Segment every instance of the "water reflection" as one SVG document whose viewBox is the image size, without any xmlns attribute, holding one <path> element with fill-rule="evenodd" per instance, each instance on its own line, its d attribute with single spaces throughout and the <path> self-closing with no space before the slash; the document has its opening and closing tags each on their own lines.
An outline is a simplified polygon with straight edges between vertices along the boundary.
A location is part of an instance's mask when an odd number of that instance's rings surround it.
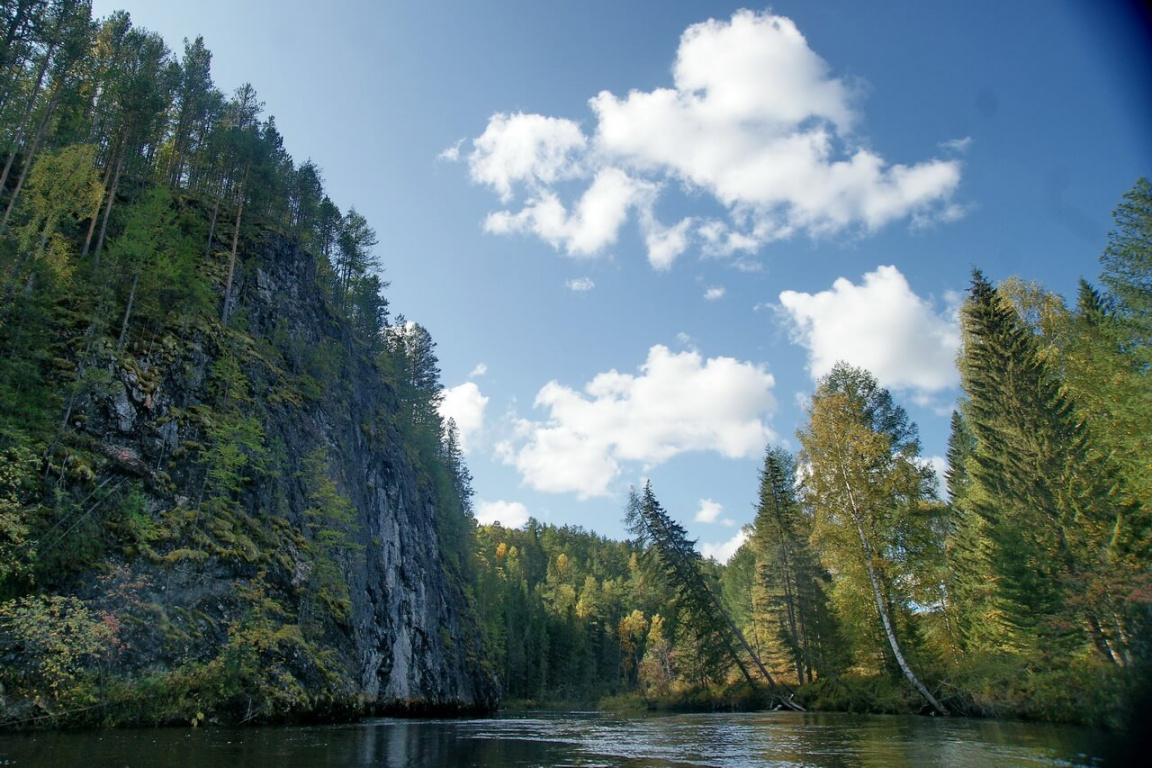
<svg viewBox="0 0 1152 768">
<path fill-rule="evenodd" d="M 1102 735 L 1081 729 L 1033 724 L 946 719 L 782 713 L 673 715 L 630 717 L 596 713 L 514 714 L 492 719 L 424 721 L 384 719 L 339 726 L 236 729 L 167 729 L 58 734 L 0 734 L 0 766 L 180 766 L 191 768 L 266 768 L 286 766 L 360 766 L 378 768 L 417 766 L 805 766 L 898 768 L 929 765 L 972 766 L 1100 765 Z"/>
</svg>

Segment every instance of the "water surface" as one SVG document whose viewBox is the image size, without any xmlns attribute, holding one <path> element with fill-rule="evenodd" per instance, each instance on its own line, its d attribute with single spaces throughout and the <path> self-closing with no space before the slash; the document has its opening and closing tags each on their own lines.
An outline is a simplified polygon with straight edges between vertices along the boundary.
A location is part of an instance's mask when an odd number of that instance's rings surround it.
<svg viewBox="0 0 1152 768">
<path fill-rule="evenodd" d="M 627 716 L 614 714 L 570 712 L 566 713 L 509 713 L 496 718 L 464 720 L 413 720 L 379 719 L 344 725 L 299 727 L 161 729 L 0 735 L 0 766 L 78 766 L 82 768 L 176 766 L 191 768 L 278 768 L 285 766 L 356 766 L 390 768 L 405 766 L 474 766 L 480 768 L 512 766 L 864 766 L 895 768 L 937 765 L 966 767 L 1102 765 L 1109 740 L 1106 734 L 1064 726 L 950 718 L 787 713 L 783 712 Z"/>
</svg>

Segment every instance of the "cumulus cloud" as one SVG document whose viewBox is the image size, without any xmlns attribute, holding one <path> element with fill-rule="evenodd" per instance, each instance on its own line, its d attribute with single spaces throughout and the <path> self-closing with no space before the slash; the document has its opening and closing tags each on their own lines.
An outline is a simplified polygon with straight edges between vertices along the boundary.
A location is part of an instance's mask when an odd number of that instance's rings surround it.
<svg viewBox="0 0 1152 768">
<path fill-rule="evenodd" d="M 566 282 L 566 287 L 570 290 L 577 293 L 584 293 L 595 289 L 595 282 L 589 277 L 578 278 L 570 279 Z"/>
<path fill-rule="evenodd" d="M 475 515 L 477 522 L 481 525 L 489 525 L 499 522 L 504 528 L 516 528 L 525 525 L 528 521 L 530 516 L 527 507 L 519 502 L 509 502 L 501 500 L 492 502 L 479 501 Z"/>
<path fill-rule="evenodd" d="M 641 210 L 641 227 L 647 250 L 649 263 L 655 270 L 664 271 L 670 269 L 676 259 L 689 248 L 689 229 L 693 222 L 693 218 L 685 218 L 675 225 L 666 227 L 658 221 L 652 212 L 651 207 L 647 206 Z"/>
<path fill-rule="evenodd" d="M 718 543 L 701 543 L 700 549 L 703 556 L 707 558 L 713 558 L 722 563 L 727 563 L 748 538 L 747 532 L 743 529 L 727 541 Z"/>
<path fill-rule="evenodd" d="M 726 291 L 724 287 L 720 286 L 714 286 L 707 289 L 704 294 L 704 299 L 708 301 L 714 301 L 723 297 Z"/>
<path fill-rule="evenodd" d="M 729 518 L 721 517 L 724 508 L 721 504 L 710 499 L 701 499 L 700 506 L 694 518 L 694 521 L 711 524 L 718 523 L 727 526 L 735 526 L 735 521 Z"/>
<path fill-rule="evenodd" d="M 614 244 L 623 225 L 635 214 L 653 268 L 666 269 L 696 242 L 705 254 L 726 255 L 753 252 L 770 242 L 802 234 L 817 237 L 846 231 L 871 232 L 902 218 L 919 224 L 961 216 L 964 210 L 950 201 L 960 182 L 961 166 L 955 156 L 968 146 L 966 138 L 940 143 L 950 159 L 930 158 L 909 164 L 889 162 L 857 136 L 859 89 L 834 73 L 788 17 L 744 10 L 725 20 L 712 19 L 689 27 L 680 38 L 669 86 L 620 96 L 605 90 L 588 100 L 594 119 L 587 132 L 576 120 L 535 114 L 494 114 L 466 157 L 473 181 L 490 188 L 509 209 L 489 214 L 484 229 L 495 234 L 532 233 L 571 256 L 594 256 Z M 657 199 L 669 186 L 705 194 L 727 209 L 726 220 L 684 218 L 672 226 L 660 222 L 655 212 Z M 574 186 L 577 198 L 565 201 Z"/>
<path fill-rule="evenodd" d="M 630 209 L 652 195 L 654 188 L 652 184 L 633 178 L 619 168 L 606 168 L 599 171 L 573 210 L 569 212 L 554 191 L 542 190 L 518 212 L 500 211 L 489 214 L 484 223 L 485 230 L 491 233 L 534 233 L 554 247 L 574 256 L 588 256 L 596 254 L 615 242 Z"/>
<path fill-rule="evenodd" d="M 471 176 L 475 182 L 491 186 L 505 202 L 512 199 L 514 185 L 525 185 L 530 189 L 535 189 L 579 174 L 579 156 L 588 143 L 577 122 L 521 112 L 510 116 L 502 113 L 491 116 L 484 134 L 473 140 L 473 150 L 468 159 Z"/>
<path fill-rule="evenodd" d="M 454 387 L 445 389 L 439 408 L 440 416 L 446 421 L 450 418 L 455 420 L 459 436 L 461 449 L 466 453 L 470 450 L 472 441 L 476 438 L 483 428 L 485 411 L 489 398 L 481 393 L 480 388 L 473 382 L 469 381 Z"/>
<path fill-rule="evenodd" d="M 610 486 L 626 461 L 652 468 L 684 452 L 710 451 L 732 458 L 756 456 L 773 434 L 766 420 L 774 408 L 773 377 L 763 366 L 726 357 L 704 359 L 697 350 L 674 352 L 661 345 L 653 346 L 637 375 L 613 370 L 596 376 L 579 391 L 552 380 L 539 391 L 533 405 L 547 415 L 541 420 L 517 419 L 514 436 L 497 447 L 500 458 L 517 469 L 526 485 L 545 492 L 577 494 L 581 498 L 611 495 Z"/>
<path fill-rule="evenodd" d="M 485 375 L 487 372 L 487 367 L 485 363 L 481 362 L 475 366 L 473 370 L 469 373 L 468 378 L 476 378 Z"/>
<path fill-rule="evenodd" d="M 779 295 L 780 306 L 792 329 L 793 339 L 807 349 L 809 374 L 815 379 L 827 374 L 838 360 L 842 360 L 871 371 L 883 387 L 908 390 L 923 396 L 958 386 L 959 375 L 954 362 L 961 341 L 955 307 L 939 310 L 913 292 L 904 276 L 893 266 L 882 266 L 864 276 L 859 286 L 844 278 L 837 279 L 830 289 L 813 294 L 786 290 Z"/>
<path fill-rule="evenodd" d="M 717 502 L 710 499 L 702 499 L 700 502 L 700 508 L 697 512 L 694 518 L 696 522 L 713 523 L 717 521 L 723 510 L 723 506 Z"/>
</svg>

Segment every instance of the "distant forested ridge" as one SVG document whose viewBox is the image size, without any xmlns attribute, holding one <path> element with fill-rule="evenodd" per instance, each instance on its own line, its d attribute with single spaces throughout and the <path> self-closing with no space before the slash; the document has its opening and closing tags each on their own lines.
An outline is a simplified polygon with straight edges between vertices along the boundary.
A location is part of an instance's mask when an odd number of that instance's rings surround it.
<svg viewBox="0 0 1152 768">
<path fill-rule="evenodd" d="M 917 426 L 868 371 L 840 363 L 817 384 L 795 454 L 769 447 L 760 473 L 757 512 L 745 542 L 726 566 L 702 559 L 650 486 L 633 495 L 627 510 L 637 539 L 617 544 L 578 529 L 558 529 L 531 521 L 523 531 L 484 526 L 478 534 L 479 600 L 489 646 L 509 697 L 541 703 L 608 699 L 618 705 L 669 707 L 752 707 L 797 702 L 811 708 L 1025 717 L 1118 726 L 1149 675 L 1152 649 L 1152 187 L 1142 178 L 1122 200 L 1102 259 L 1099 285 L 1083 282 L 1074 303 L 1020 278 L 994 285 L 976 270 L 962 312 L 962 396 L 952 416 L 944 490 L 920 450 Z"/>
<path fill-rule="evenodd" d="M 302 717 L 333 718 L 374 710 L 424 712 L 489 710 L 496 704 L 496 682 L 480 641 L 479 619 L 467 597 L 474 579 L 470 480 L 454 429 L 437 415 L 441 388 L 434 341 L 420 325 L 389 316 L 372 227 L 353 207 L 344 212 L 325 194 L 319 167 L 294 161 L 251 85 L 226 95 L 213 85 L 209 53 L 197 37 L 176 54 L 122 12 L 94 21 L 88 0 L 16 0 L 0 5 L 0 504 L 0 727 L 69 724 L 260 722 Z"/>
</svg>

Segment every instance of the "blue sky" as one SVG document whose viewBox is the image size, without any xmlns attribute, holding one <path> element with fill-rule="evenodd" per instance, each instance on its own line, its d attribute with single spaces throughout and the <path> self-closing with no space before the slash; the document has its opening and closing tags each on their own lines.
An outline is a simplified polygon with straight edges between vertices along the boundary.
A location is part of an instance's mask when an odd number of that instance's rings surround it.
<svg viewBox="0 0 1152 768">
<path fill-rule="evenodd" d="M 514 522 L 524 514 L 622 537 L 622 506 L 628 486 L 650 478 L 657 495 L 711 554 L 731 551 L 740 525 L 752 520 L 760 461 L 768 441 L 793 447 L 814 378 L 840 357 L 872 369 L 920 425 L 926 457 L 943 455 L 955 390 L 956 307 L 974 265 L 997 280 L 1015 273 L 1070 295 L 1079 276 L 1094 278 L 1113 209 L 1138 176 L 1152 174 L 1148 41 L 1121 11 L 1086 2 L 778 2 L 769 7 L 717 2 L 372 2 L 96 0 L 98 16 L 121 7 L 179 51 L 182 38 L 202 34 L 212 53 L 215 83 L 228 93 L 245 81 L 253 83 L 298 162 L 310 157 L 323 168 L 329 194 L 344 210 L 354 205 L 376 228 L 393 310 L 428 327 L 437 342 L 448 404 L 464 429 L 480 515 Z"/>
</svg>

